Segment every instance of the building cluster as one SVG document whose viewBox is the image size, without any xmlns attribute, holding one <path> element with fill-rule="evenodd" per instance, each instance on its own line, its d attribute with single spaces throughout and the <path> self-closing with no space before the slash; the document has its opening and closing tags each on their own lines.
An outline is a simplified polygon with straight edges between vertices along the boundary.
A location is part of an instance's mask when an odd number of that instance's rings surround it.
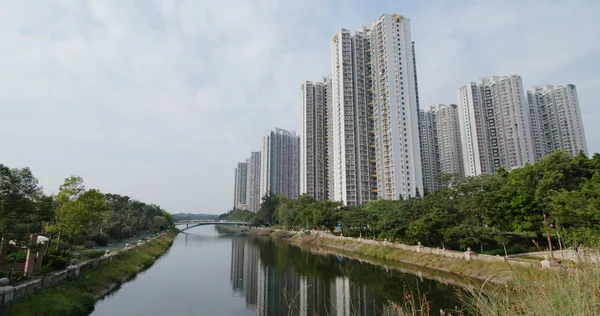
<svg viewBox="0 0 600 316">
<path fill-rule="evenodd" d="M 277 194 L 289 198 L 297 198 L 300 193 L 300 137 L 292 131 L 277 128 L 263 137 L 261 151 L 252 152 L 249 158 L 243 162 L 239 162 L 234 173 L 234 209 L 241 209 L 256 212 L 259 208 L 263 197 L 269 194 Z"/>
<path fill-rule="evenodd" d="M 588 154 L 576 88 L 573 84 L 535 86 L 525 91 L 520 75 L 486 77 L 457 88 L 457 103 L 439 104 L 421 107 L 419 101 L 415 46 L 411 38 L 410 19 L 397 14 L 384 14 L 376 21 L 355 31 L 343 29 L 333 36 L 331 47 L 331 74 L 317 82 L 307 81 L 302 84 L 302 125 L 299 139 L 293 133 L 277 129 L 265 137 L 261 157 L 268 160 L 270 168 L 263 163 L 260 176 L 260 198 L 269 192 L 291 197 L 306 193 L 318 200 L 340 201 L 347 205 L 359 205 L 374 199 L 398 199 L 419 196 L 449 184 L 439 175 L 449 174 L 460 178 L 494 173 L 499 169 L 511 170 L 534 162 L 555 151 L 562 150 L 575 155 L 581 152 Z M 237 189 L 250 191 L 250 185 L 236 183 L 236 207 L 245 205 L 238 197 L 249 198 L 249 192 L 242 196 Z M 246 171 L 238 165 L 235 180 Z"/>
</svg>

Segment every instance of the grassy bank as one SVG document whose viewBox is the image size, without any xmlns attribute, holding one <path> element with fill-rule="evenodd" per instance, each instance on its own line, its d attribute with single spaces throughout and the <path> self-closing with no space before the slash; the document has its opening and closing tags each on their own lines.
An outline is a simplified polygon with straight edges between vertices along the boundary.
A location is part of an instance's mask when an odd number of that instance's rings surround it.
<svg viewBox="0 0 600 316">
<path fill-rule="evenodd" d="M 482 315 L 591 315 L 600 315 L 600 267 L 596 265 L 573 265 L 563 270 L 546 270 L 530 271 L 523 273 L 518 273 L 505 284 L 471 291 L 463 300 L 467 309 L 473 314 Z"/>
<path fill-rule="evenodd" d="M 105 260 L 98 268 L 87 268 L 82 270 L 78 278 L 70 280 L 58 286 L 46 288 L 15 301 L 4 307 L 0 308 L 0 315 L 12 315 L 16 316 L 23 315 L 49 315 L 87 315 L 93 310 L 96 300 L 149 266 L 170 247 L 176 232 L 169 232 L 160 237 L 129 251 L 117 254 L 112 261 Z"/>
<path fill-rule="evenodd" d="M 289 242 L 302 247 L 309 248 L 315 247 L 327 249 L 352 257 L 355 256 L 358 258 L 364 256 L 414 265 L 467 277 L 496 283 L 500 283 L 504 282 L 507 276 L 516 271 L 521 272 L 528 270 L 521 265 L 511 265 L 501 262 L 485 262 L 473 260 L 469 261 L 460 259 L 449 258 L 430 254 L 412 252 L 388 246 L 367 244 L 351 239 L 338 240 L 291 232 L 283 231 L 275 231 L 268 229 L 260 229 L 255 228 L 248 230 L 251 234 Z"/>
</svg>

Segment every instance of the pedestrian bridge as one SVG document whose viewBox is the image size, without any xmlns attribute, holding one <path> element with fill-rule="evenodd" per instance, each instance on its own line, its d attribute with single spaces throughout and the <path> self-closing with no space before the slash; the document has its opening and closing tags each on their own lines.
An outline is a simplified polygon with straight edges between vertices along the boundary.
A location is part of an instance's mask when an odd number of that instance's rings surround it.
<svg viewBox="0 0 600 316">
<path fill-rule="evenodd" d="M 184 231 L 195 227 L 207 225 L 224 225 L 235 226 L 240 228 L 249 225 L 249 222 L 243 221 L 216 220 L 183 220 L 179 221 L 175 221 L 174 224 L 177 226 L 181 225 L 185 225 L 185 228 L 178 229 L 183 232 Z"/>
</svg>

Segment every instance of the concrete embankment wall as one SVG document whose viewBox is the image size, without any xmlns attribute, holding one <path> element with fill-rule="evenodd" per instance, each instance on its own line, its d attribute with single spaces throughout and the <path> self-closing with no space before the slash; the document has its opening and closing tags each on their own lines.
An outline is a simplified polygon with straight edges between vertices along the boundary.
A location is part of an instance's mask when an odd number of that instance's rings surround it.
<svg viewBox="0 0 600 316">
<path fill-rule="evenodd" d="M 50 273 L 43 277 L 28 281 L 15 286 L 0 286 L 0 306 L 5 305 L 12 301 L 20 298 L 31 292 L 47 287 L 53 286 L 61 283 L 71 278 L 77 277 L 82 269 L 93 267 L 94 268 L 98 267 L 100 263 L 107 260 L 112 261 L 115 256 L 121 253 L 129 251 L 145 243 L 161 237 L 165 233 L 162 233 L 154 237 L 147 239 L 141 243 L 133 244 L 106 254 L 102 257 L 86 261 L 81 263 L 68 266 L 65 270 Z"/>
</svg>

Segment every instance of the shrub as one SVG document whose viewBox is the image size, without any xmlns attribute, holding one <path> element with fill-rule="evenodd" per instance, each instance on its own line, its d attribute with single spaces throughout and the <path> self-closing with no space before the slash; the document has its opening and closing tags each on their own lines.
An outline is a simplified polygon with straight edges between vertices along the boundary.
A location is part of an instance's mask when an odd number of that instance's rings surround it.
<svg viewBox="0 0 600 316">
<path fill-rule="evenodd" d="M 110 242 L 110 238 L 106 235 L 97 235 L 99 236 L 95 236 L 93 239 L 98 246 L 106 246 Z"/>
<path fill-rule="evenodd" d="M 65 269 L 69 264 L 71 256 L 68 250 L 49 250 L 46 254 L 44 258 L 44 262 L 43 266 L 48 267 L 53 270 L 58 270 Z"/>
<path fill-rule="evenodd" d="M 26 280 L 29 278 L 26 276 L 25 276 L 23 272 L 18 272 L 14 271 L 11 280 L 12 282 L 16 282 Z"/>
<path fill-rule="evenodd" d="M 84 248 L 89 248 L 87 249 L 92 248 L 97 246 L 97 245 L 96 241 L 92 240 L 85 240 L 83 244 Z"/>
<path fill-rule="evenodd" d="M 13 252 L 7 255 L 6 258 L 6 263 L 17 263 L 24 262 L 26 261 L 27 251 L 28 250 L 18 250 L 20 251 Z"/>
<path fill-rule="evenodd" d="M 94 259 L 101 257 L 104 255 L 105 251 L 99 250 L 91 250 L 83 252 L 79 255 L 79 259 L 83 260 L 87 260 Z"/>
</svg>

